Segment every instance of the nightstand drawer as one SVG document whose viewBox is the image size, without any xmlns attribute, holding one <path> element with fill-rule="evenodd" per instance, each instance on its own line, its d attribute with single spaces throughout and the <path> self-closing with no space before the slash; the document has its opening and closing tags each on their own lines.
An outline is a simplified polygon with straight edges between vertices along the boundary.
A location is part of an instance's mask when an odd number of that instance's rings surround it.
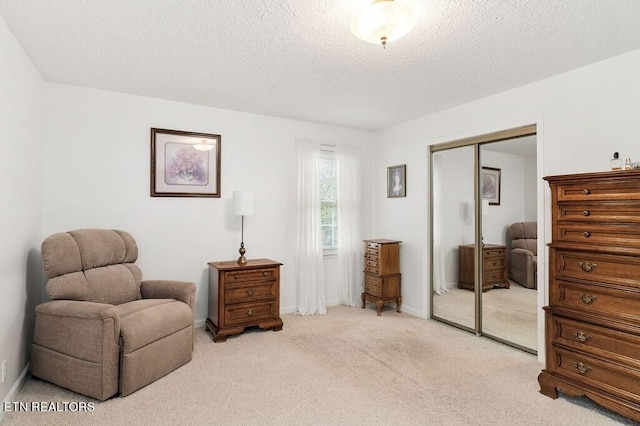
<svg viewBox="0 0 640 426">
<path fill-rule="evenodd" d="M 487 248 L 485 247 L 483 252 L 484 260 L 497 258 L 495 259 L 504 259 L 505 257 L 505 253 L 506 249 L 504 247 L 502 248 Z"/>
<path fill-rule="evenodd" d="M 225 273 L 225 281 L 230 284 L 237 282 L 256 281 L 264 281 L 268 280 L 272 281 L 276 279 L 275 278 L 276 270 L 272 268 L 267 268 L 263 269 L 253 269 L 233 271 Z"/>
<path fill-rule="evenodd" d="M 262 300 L 274 300 L 276 297 L 276 291 L 277 287 L 275 282 L 269 282 L 263 283 L 257 282 L 255 283 L 244 283 L 237 285 L 230 285 L 225 288 L 225 303 L 232 304 Z"/>
<path fill-rule="evenodd" d="M 485 271 L 495 269 L 501 270 L 505 270 L 506 266 L 506 260 L 505 256 L 500 256 L 502 257 L 490 258 L 486 258 L 484 259 Z"/>
<path fill-rule="evenodd" d="M 265 302 L 263 303 L 256 303 L 237 305 L 226 306 L 225 324 L 226 326 L 246 324 L 252 324 L 262 320 L 277 318 L 278 314 L 276 311 L 276 302 Z"/>
</svg>

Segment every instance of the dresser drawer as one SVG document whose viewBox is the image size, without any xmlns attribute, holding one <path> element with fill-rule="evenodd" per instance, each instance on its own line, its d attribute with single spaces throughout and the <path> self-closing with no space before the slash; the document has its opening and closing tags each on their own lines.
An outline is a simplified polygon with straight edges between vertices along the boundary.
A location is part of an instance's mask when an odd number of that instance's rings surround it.
<svg viewBox="0 0 640 426">
<path fill-rule="evenodd" d="M 374 250 L 377 252 L 380 246 L 380 244 L 375 242 L 366 242 L 366 249 L 369 250 L 369 249 Z"/>
<path fill-rule="evenodd" d="M 621 356 L 625 358 L 616 357 L 640 370 L 640 336 L 573 320 L 561 317 L 553 316 L 549 319 L 554 343 L 570 347 L 576 350 L 583 351 L 591 354 L 602 355 L 609 357 L 613 354 Z"/>
<path fill-rule="evenodd" d="M 640 226 L 633 224 L 626 225 L 622 224 L 577 223 L 563 223 L 558 224 L 557 228 L 558 232 L 557 238 L 559 242 L 574 242 L 588 244 L 608 245 L 632 247 L 640 247 Z"/>
<path fill-rule="evenodd" d="M 635 256 L 611 255 L 592 252 L 585 252 L 562 250 L 556 250 L 555 258 L 556 272 L 557 276 L 564 278 L 577 278 L 577 279 L 608 283 L 636 288 L 640 288 L 640 258 Z"/>
<path fill-rule="evenodd" d="M 627 200 L 640 200 L 640 186 L 635 182 L 631 181 L 603 182 L 595 183 L 586 181 L 581 183 L 562 183 L 557 185 L 557 201 L 604 201 Z"/>
<path fill-rule="evenodd" d="M 585 222 L 600 221 L 616 223 L 618 222 L 633 223 L 640 223 L 640 202 L 621 202 L 589 202 L 571 203 L 567 202 L 559 203 L 557 211 L 559 221 L 574 221 Z"/>
<path fill-rule="evenodd" d="M 554 284 L 556 288 L 552 288 L 550 294 L 550 306 L 557 305 L 579 310 L 593 314 L 604 315 L 611 317 L 616 317 L 636 321 L 640 321 L 640 291 L 629 289 L 612 288 L 604 285 L 599 285 L 569 282 L 559 280 Z"/>
<path fill-rule="evenodd" d="M 610 362 L 591 356 L 582 352 L 566 350 L 562 348 L 554 347 L 554 351 L 555 365 L 547 366 L 551 371 L 555 371 L 583 383 L 632 400 L 635 402 L 640 402 L 640 371 L 622 364 Z"/>
<path fill-rule="evenodd" d="M 225 280 L 228 285 L 236 282 L 259 281 L 271 281 L 275 280 L 276 276 L 276 269 L 270 268 L 266 268 L 262 269 L 252 269 L 236 271 L 226 272 L 225 275 Z"/>
<path fill-rule="evenodd" d="M 249 302 L 260 300 L 274 300 L 276 297 L 276 291 L 277 287 L 275 281 L 270 282 L 264 282 L 242 283 L 235 285 L 230 285 L 225 288 L 225 303 L 230 304 Z"/>
<path fill-rule="evenodd" d="M 248 324 L 253 324 L 259 321 L 270 319 L 274 319 L 278 317 L 278 312 L 276 312 L 276 303 L 274 302 L 257 303 L 233 305 L 225 306 L 225 326 Z"/>
</svg>

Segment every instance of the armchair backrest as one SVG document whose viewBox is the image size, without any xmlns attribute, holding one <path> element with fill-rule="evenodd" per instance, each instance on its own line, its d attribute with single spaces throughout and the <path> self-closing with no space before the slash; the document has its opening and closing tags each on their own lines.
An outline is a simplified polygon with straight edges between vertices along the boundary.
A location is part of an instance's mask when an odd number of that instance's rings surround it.
<svg viewBox="0 0 640 426">
<path fill-rule="evenodd" d="M 537 255 L 537 222 L 518 222 L 512 224 L 510 227 L 510 234 L 512 239 L 511 244 L 511 248 L 520 248 L 529 250 L 535 255 Z"/>
<path fill-rule="evenodd" d="M 63 299 L 106 303 L 115 305 L 136 300 L 141 298 L 140 287 L 142 274 L 138 266 L 134 264 L 138 256 L 138 251 L 136 243 L 132 236 L 125 231 L 105 229 L 83 229 L 53 234 L 43 241 L 41 249 L 45 275 L 49 278 L 47 285 L 47 293 L 51 299 Z"/>
</svg>

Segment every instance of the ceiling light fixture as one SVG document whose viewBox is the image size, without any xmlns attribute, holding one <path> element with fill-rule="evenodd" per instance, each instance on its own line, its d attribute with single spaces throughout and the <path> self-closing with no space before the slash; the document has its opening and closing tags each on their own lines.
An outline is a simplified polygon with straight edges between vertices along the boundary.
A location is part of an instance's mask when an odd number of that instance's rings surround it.
<svg viewBox="0 0 640 426">
<path fill-rule="evenodd" d="M 205 139 L 202 139 L 200 143 L 192 145 L 196 150 L 203 151 L 209 151 L 215 148 L 215 143 L 211 143 L 211 142 Z"/>
<path fill-rule="evenodd" d="M 388 0 L 374 0 L 370 5 L 360 10 L 351 22 L 351 31 L 359 38 L 365 41 L 373 43 L 381 43 L 385 49 L 387 43 L 399 39 L 408 33 L 417 24 L 417 18 L 412 7 L 400 1 Z"/>
</svg>

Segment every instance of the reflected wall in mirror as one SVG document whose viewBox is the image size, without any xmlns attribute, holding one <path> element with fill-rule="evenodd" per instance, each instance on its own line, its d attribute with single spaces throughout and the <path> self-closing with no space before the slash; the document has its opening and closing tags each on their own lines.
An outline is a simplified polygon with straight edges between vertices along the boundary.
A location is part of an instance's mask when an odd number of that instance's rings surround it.
<svg viewBox="0 0 640 426">
<path fill-rule="evenodd" d="M 474 175 L 475 146 L 465 146 L 432 153 L 432 257 L 432 281 L 433 285 L 432 298 L 432 316 L 475 330 L 475 303 L 473 291 L 459 289 L 459 247 L 475 243 Z"/>
</svg>

